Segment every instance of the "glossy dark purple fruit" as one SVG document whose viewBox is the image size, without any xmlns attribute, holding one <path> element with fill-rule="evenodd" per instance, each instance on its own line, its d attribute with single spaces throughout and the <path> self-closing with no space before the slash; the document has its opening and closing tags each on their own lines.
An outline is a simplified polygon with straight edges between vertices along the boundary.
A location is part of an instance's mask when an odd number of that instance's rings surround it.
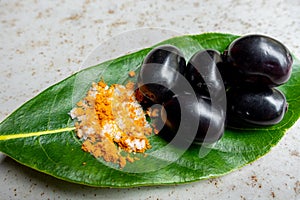
<svg viewBox="0 0 300 200">
<path fill-rule="evenodd" d="M 256 89 L 244 88 L 231 88 L 227 93 L 227 104 L 228 102 L 227 111 L 227 119 L 229 124 L 234 125 L 239 125 L 240 122 L 245 122 L 256 125 L 273 125 L 279 123 L 283 118 L 287 110 L 287 104 L 286 99 L 283 93 L 277 89 L 274 88 L 270 89 Z"/>
<path fill-rule="evenodd" d="M 203 98 L 200 96 L 196 97 L 190 94 L 183 94 L 179 96 L 175 96 L 164 105 L 164 110 L 161 115 L 162 119 L 165 123 L 166 134 L 172 134 L 166 137 L 172 138 L 179 135 L 179 141 L 184 142 L 188 141 L 189 142 L 195 141 L 198 142 L 212 143 L 218 141 L 222 136 L 224 132 L 225 112 L 224 110 L 216 107 L 213 107 L 209 98 Z M 196 126 L 196 129 L 193 128 Z"/>
<path fill-rule="evenodd" d="M 138 78 L 138 84 L 139 90 L 142 94 L 155 103 L 161 104 L 169 99 L 173 96 L 172 88 L 178 83 L 178 79 L 179 75 L 183 73 L 186 67 L 186 63 L 182 53 L 177 47 L 169 45 L 163 45 L 155 48 L 151 51 L 148 54 L 145 58 L 140 71 Z"/>
<path fill-rule="evenodd" d="M 185 72 L 185 76 L 197 93 L 210 97 L 215 97 L 219 95 L 221 90 L 224 90 L 224 84 L 222 78 L 220 74 L 217 66 L 222 63 L 222 59 L 220 53 L 215 50 L 210 49 L 206 50 L 201 50 L 193 55 L 189 61 Z"/>
<path fill-rule="evenodd" d="M 291 76 L 293 60 L 291 54 L 287 48 L 280 42 L 270 37 L 261 35 L 246 35 L 235 40 L 230 44 L 227 51 L 225 56 L 229 65 L 227 70 L 226 68 L 227 75 L 226 79 L 232 79 L 228 81 L 231 81 L 236 84 L 250 84 L 260 86 L 272 87 L 281 85 L 287 82 Z"/>
</svg>

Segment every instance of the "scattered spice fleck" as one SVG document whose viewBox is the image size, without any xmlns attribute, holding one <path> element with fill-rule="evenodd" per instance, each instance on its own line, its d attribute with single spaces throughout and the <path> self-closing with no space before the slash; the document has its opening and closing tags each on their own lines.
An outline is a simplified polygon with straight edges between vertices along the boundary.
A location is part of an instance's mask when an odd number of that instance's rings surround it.
<svg viewBox="0 0 300 200">
<path fill-rule="evenodd" d="M 109 15 L 110 14 L 114 14 L 114 10 L 108 10 Z"/>
<path fill-rule="evenodd" d="M 294 190 L 297 195 L 300 194 L 300 181 L 296 181 L 295 184 Z"/>
<path fill-rule="evenodd" d="M 146 119 L 145 114 L 141 106 L 135 98 L 134 87 L 134 83 L 130 82 L 125 86 L 117 84 L 109 86 L 101 80 L 98 84 L 93 83 L 85 98 L 77 103 L 75 108 L 71 110 L 70 115 L 72 119 L 77 119 L 75 124 L 77 136 L 83 140 L 82 149 L 87 152 L 91 153 L 95 158 L 102 158 L 107 162 L 117 163 L 121 169 L 125 166 L 127 161 L 132 163 L 136 160 L 128 155 L 129 153 L 143 153 L 151 147 L 147 137 L 153 132 L 152 128 Z M 123 155 L 125 151 L 127 155 Z"/>
<path fill-rule="evenodd" d="M 246 198 L 244 196 L 240 195 L 241 200 L 246 200 Z"/>
<path fill-rule="evenodd" d="M 272 190 L 271 194 L 272 198 L 275 198 L 275 194 Z"/>
<path fill-rule="evenodd" d="M 79 20 L 82 16 L 82 14 L 74 13 L 76 14 L 71 15 L 71 16 L 66 18 L 62 20 L 62 22 L 70 20 Z"/>
<path fill-rule="evenodd" d="M 291 151 L 290 155 L 293 156 L 300 157 L 300 153 L 298 151 L 294 150 L 292 151 Z"/>
<path fill-rule="evenodd" d="M 253 181 L 257 182 L 258 180 L 256 176 L 254 175 L 251 176 L 252 181 Z"/>
<path fill-rule="evenodd" d="M 137 74 L 133 71 L 131 71 L 128 73 L 129 77 L 133 77 Z"/>
</svg>

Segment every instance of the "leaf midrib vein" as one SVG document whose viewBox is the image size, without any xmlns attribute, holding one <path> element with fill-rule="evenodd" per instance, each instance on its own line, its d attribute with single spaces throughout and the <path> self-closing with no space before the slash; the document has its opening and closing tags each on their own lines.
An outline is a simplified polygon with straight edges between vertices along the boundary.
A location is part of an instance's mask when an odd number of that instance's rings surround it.
<svg viewBox="0 0 300 200">
<path fill-rule="evenodd" d="M 24 133 L 12 134 L 0 135 L 0 141 L 2 140 L 6 140 L 15 139 L 31 137 L 45 135 L 51 134 L 55 134 L 65 132 L 71 131 L 75 130 L 75 127 L 68 127 L 64 128 L 52 130 L 48 130 L 35 132 Z"/>
</svg>

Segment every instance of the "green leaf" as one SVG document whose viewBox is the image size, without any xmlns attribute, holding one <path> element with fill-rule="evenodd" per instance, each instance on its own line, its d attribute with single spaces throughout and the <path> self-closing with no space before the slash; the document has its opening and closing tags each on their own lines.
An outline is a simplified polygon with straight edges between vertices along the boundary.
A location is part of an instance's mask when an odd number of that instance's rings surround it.
<svg viewBox="0 0 300 200">
<path fill-rule="evenodd" d="M 111 166 L 81 150 L 81 141 L 75 136 L 74 125 L 68 114 L 78 101 L 84 97 L 92 82 L 96 82 L 103 78 L 108 84 L 117 83 L 125 83 L 128 79 L 128 72 L 132 70 L 138 71 L 144 57 L 152 48 L 148 48 L 83 70 L 54 85 L 23 105 L 4 120 L 0 125 L 0 151 L 19 162 L 27 166 L 61 179 L 68 181 L 86 185 L 106 187 L 129 187 L 145 185 L 158 185 L 190 182 L 223 175 L 239 168 L 257 159 L 267 153 L 271 148 L 277 144 L 284 134 L 298 119 L 300 115 L 300 89 L 300 63 L 298 59 L 294 58 L 293 72 L 290 81 L 279 88 L 285 93 L 289 106 L 289 110 L 281 123 L 274 126 L 259 128 L 227 129 L 224 136 L 215 146 L 207 147 L 210 153 L 203 157 L 199 156 L 200 145 L 193 144 L 176 162 L 169 162 L 177 152 L 165 152 L 159 157 L 146 157 L 140 156 L 141 160 L 127 164 L 123 171 Z M 238 36 L 218 33 L 208 33 L 199 35 L 183 36 L 170 39 L 161 43 L 172 44 L 180 48 L 188 60 L 196 51 L 205 48 L 210 48 L 222 51 Z M 148 168 L 156 168 L 158 164 L 164 163 L 168 165 L 160 169 L 143 173 L 132 173 L 126 172 L 126 167 L 136 169 L 143 168 L 145 163 L 146 160 Z M 157 136 L 153 136 L 149 139 L 153 147 L 148 154 L 164 147 L 167 143 Z"/>
</svg>

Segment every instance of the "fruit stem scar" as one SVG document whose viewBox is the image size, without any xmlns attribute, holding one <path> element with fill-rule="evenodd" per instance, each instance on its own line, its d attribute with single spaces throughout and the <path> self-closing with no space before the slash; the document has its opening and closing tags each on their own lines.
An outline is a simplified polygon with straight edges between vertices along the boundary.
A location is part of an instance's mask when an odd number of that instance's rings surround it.
<svg viewBox="0 0 300 200">
<path fill-rule="evenodd" d="M 36 132 L 25 133 L 17 134 L 1 135 L 0 136 L 0 141 L 2 140 L 6 140 L 22 138 L 38 136 L 50 134 L 54 134 L 59 133 L 71 131 L 75 130 L 75 127 L 69 127 L 65 128 L 53 130 L 49 130 Z"/>
</svg>

